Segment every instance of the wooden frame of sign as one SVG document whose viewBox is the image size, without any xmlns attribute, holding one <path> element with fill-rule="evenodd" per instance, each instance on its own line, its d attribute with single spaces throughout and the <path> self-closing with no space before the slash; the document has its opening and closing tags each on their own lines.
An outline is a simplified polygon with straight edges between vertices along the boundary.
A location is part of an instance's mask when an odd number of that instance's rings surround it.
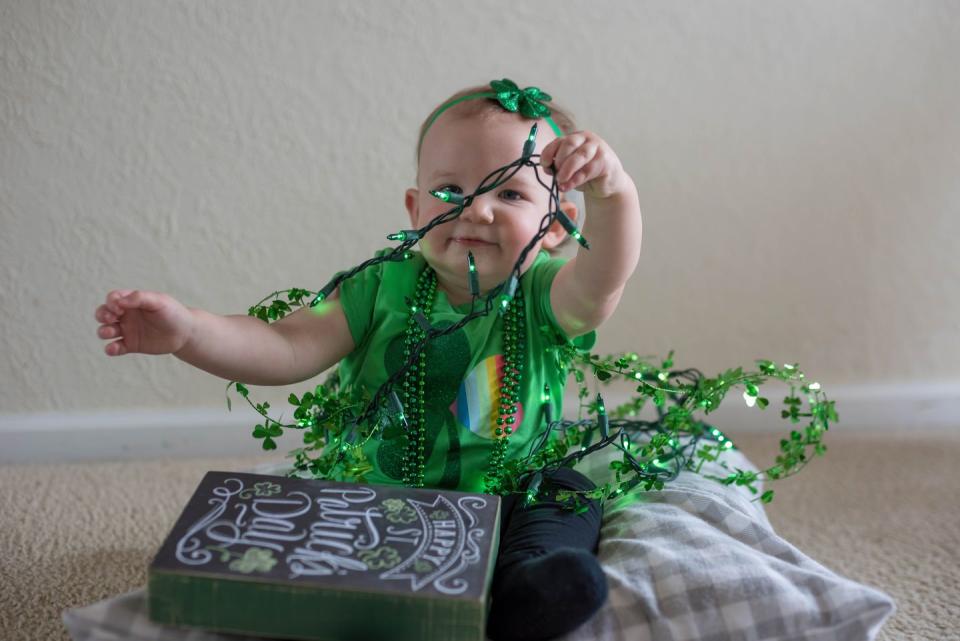
<svg viewBox="0 0 960 641">
<path fill-rule="evenodd" d="M 149 618 L 157 623 L 276 638 L 328 641 L 408 640 L 484 641 L 489 592 L 499 543 L 500 499 L 495 495 L 323 481 L 243 473 L 208 471 L 148 568 Z"/>
</svg>

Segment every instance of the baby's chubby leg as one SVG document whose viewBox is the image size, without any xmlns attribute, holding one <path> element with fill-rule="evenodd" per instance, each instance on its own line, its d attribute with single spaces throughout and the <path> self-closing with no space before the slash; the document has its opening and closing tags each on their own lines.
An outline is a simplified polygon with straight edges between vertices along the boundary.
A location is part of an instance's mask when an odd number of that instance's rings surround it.
<svg viewBox="0 0 960 641">
<path fill-rule="evenodd" d="M 563 509 L 559 502 L 541 499 L 535 506 L 527 507 L 514 495 L 504 498 L 500 548 L 493 581 L 491 610 L 488 619 L 488 636 L 495 641 L 532 641 L 550 639 L 578 627 L 595 613 L 607 598 L 606 580 L 595 553 L 599 539 L 602 511 L 599 501 L 591 500 L 587 511 L 579 514 Z M 561 489 L 588 490 L 596 486 L 578 471 L 562 468 L 543 479 L 544 490 Z"/>
</svg>

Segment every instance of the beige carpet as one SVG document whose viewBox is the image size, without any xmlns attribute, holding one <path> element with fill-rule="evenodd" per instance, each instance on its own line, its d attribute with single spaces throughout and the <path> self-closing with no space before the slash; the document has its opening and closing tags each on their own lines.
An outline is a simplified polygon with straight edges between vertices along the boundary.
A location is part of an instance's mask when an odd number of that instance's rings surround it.
<svg viewBox="0 0 960 641">
<path fill-rule="evenodd" d="M 811 462 L 798 476 L 768 485 L 777 495 L 766 509 L 776 530 L 805 553 L 838 573 L 888 592 L 896 599 L 898 610 L 877 638 L 887 641 L 895 639 L 960 640 L 960 426 L 951 433 L 840 433 L 837 427 L 827 435 L 828 454 Z M 0 641 L 69 639 L 60 617 L 63 609 L 85 605 L 145 585 L 147 565 L 206 470 L 242 470 L 263 462 L 282 460 L 282 454 L 268 457 L 10 466 L 0 468 Z M 773 463 L 780 436 L 740 435 L 730 434 L 750 459 L 763 468 Z"/>
</svg>

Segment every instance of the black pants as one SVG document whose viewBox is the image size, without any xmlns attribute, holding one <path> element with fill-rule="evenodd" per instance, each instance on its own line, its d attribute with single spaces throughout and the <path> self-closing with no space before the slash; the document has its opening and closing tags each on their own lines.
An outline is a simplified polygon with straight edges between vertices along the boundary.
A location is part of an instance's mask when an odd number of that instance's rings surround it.
<svg viewBox="0 0 960 641">
<path fill-rule="evenodd" d="M 582 474 L 570 468 L 564 467 L 544 477 L 541 486 L 543 492 L 534 506 L 524 507 L 524 495 L 512 494 L 502 498 L 499 553 L 493 581 L 501 570 L 519 561 L 541 555 L 551 550 L 561 547 L 584 548 L 596 554 L 599 539 L 602 511 L 599 500 L 589 499 L 589 510 L 577 515 L 571 510 L 562 508 L 560 503 L 546 498 L 553 495 L 555 489 L 586 490 L 595 488 L 595 484 Z"/>
</svg>

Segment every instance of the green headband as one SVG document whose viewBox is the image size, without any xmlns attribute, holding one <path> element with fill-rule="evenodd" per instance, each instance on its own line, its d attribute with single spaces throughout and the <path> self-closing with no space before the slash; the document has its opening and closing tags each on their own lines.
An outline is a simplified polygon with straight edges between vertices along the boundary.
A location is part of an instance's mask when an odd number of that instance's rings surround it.
<svg viewBox="0 0 960 641">
<path fill-rule="evenodd" d="M 552 100 L 551 96 L 536 87 L 529 87 L 522 90 L 511 80 L 505 79 L 490 81 L 491 91 L 480 92 L 458 98 L 443 105 L 437 110 L 428 122 L 418 143 L 417 155 L 419 159 L 423 139 L 427 132 L 439 115 L 452 106 L 464 101 L 477 98 L 493 98 L 506 110 L 512 112 L 518 112 L 526 118 L 537 119 L 544 118 L 550 125 L 557 137 L 562 137 L 563 133 L 550 116 L 551 110 L 542 102 Z"/>
</svg>

